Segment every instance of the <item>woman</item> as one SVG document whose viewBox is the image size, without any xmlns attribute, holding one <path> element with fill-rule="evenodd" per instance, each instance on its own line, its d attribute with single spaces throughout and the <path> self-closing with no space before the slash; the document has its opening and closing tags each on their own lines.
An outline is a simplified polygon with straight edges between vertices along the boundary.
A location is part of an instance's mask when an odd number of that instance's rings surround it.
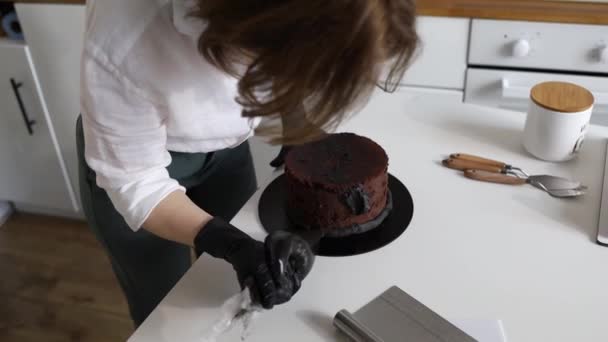
<svg viewBox="0 0 608 342">
<path fill-rule="evenodd" d="M 257 130 L 275 143 L 294 144 L 315 138 L 321 129 L 335 125 L 353 106 L 366 100 L 376 83 L 393 84 L 399 81 L 416 47 L 415 12 L 412 0 L 131 0 L 89 0 L 82 68 L 82 121 L 78 129 L 82 201 L 89 224 L 108 252 L 115 272 L 128 301 L 132 317 L 137 326 L 141 323 L 191 265 L 190 250 L 224 259 L 233 265 L 241 285 L 250 287 L 255 298 L 266 308 L 288 301 L 298 289 L 312 262 L 310 252 L 303 241 L 291 235 L 270 236 L 263 244 L 227 223 L 257 188 L 247 139 Z M 273 123 L 279 119 L 285 123 L 281 131 Z M 388 62 L 388 78 L 382 79 L 381 74 Z M 268 124 L 260 125 L 261 118 L 271 119 Z"/>
</svg>

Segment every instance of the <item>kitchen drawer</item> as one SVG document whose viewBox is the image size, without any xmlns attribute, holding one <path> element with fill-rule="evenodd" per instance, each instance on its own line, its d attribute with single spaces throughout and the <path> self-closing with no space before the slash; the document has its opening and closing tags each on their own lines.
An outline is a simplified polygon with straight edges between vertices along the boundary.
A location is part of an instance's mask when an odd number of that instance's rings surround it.
<svg viewBox="0 0 608 342">
<path fill-rule="evenodd" d="M 465 102 L 527 112 L 530 91 L 533 86 L 539 83 L 547 81 L 562 81 L 575 83 L 585 87 L 594 93 L 596 101 L 592 122 L 607 125 L 608 121 L 608 77 L 578 76 L 564 74 L 533 72 L 526 72 L 477 68 L 469 68 L 467 75 L 467 82 L 465 90 Z"/>
<path fill-rule="evenodd" d="M 469 60 L 470 64 L 478 66 L 494 66 L 553 70 L 582 71 L 587 72 L 608 73 L 608 26 L 525 22 L 475 19 L 472 23 Z"/>
<path fill-rule="evenodd" d="M 421 17 L 418 20 L 418 31 L 422 44 L 419 54 L 408 70 L 402 83 L 403 85 L 433 87 L 463 90 L 467 64 L 467 53 L 470 23 L 470 19 L 457 18 Z"/>
</svg>

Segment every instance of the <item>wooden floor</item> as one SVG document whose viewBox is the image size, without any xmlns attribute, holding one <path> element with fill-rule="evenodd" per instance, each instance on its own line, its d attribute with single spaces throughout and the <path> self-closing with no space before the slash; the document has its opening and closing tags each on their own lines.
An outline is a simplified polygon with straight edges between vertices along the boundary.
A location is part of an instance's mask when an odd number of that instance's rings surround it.
<svg viewBox="0 0 608 342">
<path fill-rule="evenodd" d="M 57 341 L 125 341 L 133 330 L 128 314 L 126 303 L 112 272 L 108 259 L 92 234 L 82 222 L 39 216 L 15 214 L 0 230 L 0 342 Z"/>
</svg>

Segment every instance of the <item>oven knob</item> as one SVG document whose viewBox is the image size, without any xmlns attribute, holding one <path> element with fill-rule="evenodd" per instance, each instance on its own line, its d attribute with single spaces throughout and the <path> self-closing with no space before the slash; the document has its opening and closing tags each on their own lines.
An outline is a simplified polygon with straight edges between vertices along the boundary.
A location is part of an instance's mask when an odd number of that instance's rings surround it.
<svg viewBox="0 0 608 342">
<path fill-rule="evenodd" d="M 513 56 L 519 58 L 527 57 L 529 55 L 531 48 L 530 43 L 528 40 L 524 39 L 519 39 L 521 40 L 516 41 L 513 46 Z"/>
<path fill-rule="evenodd" d="M 603 46 L 605 47 L 600 48 L 599 53 L 599 61 L 604 64 L 608 64 L 608 46 Z"/>
</svg>

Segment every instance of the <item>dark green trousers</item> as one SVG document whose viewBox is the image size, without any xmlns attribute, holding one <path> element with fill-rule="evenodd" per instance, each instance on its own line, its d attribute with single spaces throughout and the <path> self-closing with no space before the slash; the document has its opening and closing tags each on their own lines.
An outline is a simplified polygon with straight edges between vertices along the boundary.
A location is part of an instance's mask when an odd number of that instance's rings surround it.
<svg viewBox="0 0 608 342">
<path fill-rule="evenodd" d="M 84 140 L 82 124 L 79 117 L 77 124 L 77 143 L 80 191 L 83 209 L 89 225 L 108 254 L 115 274 L 128 301 L 131 316 L 136 326 L 139 326 L 189 268 L 191 264 L 191 250 L 186 246 L 160 238 L 142 229 L 135 233 L 129 228 L 121 215 L 117 212 L 105 191 L 96 185 L 96 175 L 87 165 L 84 156 Z M 213 215 L 230 221 L 256 190 L 257 186 L 253 162 L 247 141 L 236 148 L 209 153 L 171 153 L 172 164 L 167 168 L 171 176 L 187 189 L 187 194 L 197 205 Z"/>
</svg>

